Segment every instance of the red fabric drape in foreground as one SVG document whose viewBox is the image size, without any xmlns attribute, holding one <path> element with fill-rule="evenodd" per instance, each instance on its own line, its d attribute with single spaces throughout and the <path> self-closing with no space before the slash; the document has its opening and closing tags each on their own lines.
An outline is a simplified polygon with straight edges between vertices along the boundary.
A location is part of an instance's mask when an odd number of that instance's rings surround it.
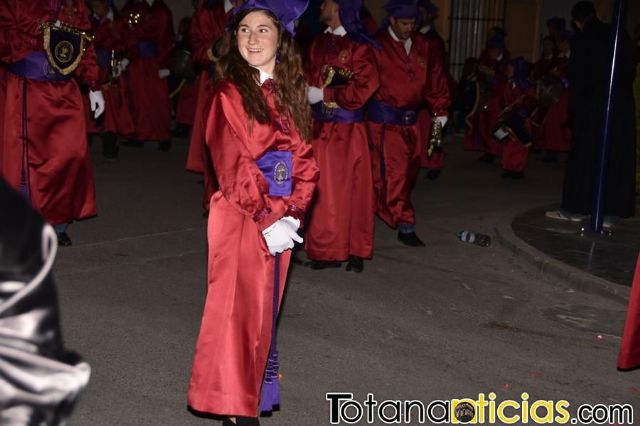
<svg viewBox="0 0 640 426">
<path fill-rule="evenodd" d="M 617 368 L 626 370 L 640 367 L 640 257 L 639 255 L 636 267 L 630 295 L 625 325 L 623 333 L 621 346 L 618 359 Z"/>
</svg>

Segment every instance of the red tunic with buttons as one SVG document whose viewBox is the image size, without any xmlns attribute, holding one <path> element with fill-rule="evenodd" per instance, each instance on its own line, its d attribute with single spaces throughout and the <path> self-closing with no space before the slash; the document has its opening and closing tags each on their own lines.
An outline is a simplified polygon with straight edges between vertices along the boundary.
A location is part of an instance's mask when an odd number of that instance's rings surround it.
<svg viewBox="0 0 640 426">
<path fill-rule="evenodd" d="M 382 29 L 376 36 L 383 49 L 374 49 L 380 78 L 380 87 L 373 99 L 382 101 L 394 107 L 408 110 L 418 110 L 425 101 L 434 115 L 446 115 L 451 101 L 448 83 L 444 70 L 436 71 L 436 67 L 431 67 L 429 63 L 432 56 L 429 45 L 420 33 L 412 33 L 412 45 L 409 54 L 407 54 L 403 42 L 396 41 L 392 37 L 387 28 Z M 420 144 L 427 143 L 428 135 L 423 135 L 417 123 L 413 125 L 381 124 L 368 120 L 370 138 L 374 148 L 372 153 L 374 188 L 376 193 L 376 213 L 390 226 L 396 227 L 398 224 L 415 224 L 415 212 L 411 202 L 411 193 L 417 178 L 420 166 Z M 433 72 L 429 73 L 428 70 L 435 68 Z"/>
<path fill-rule="evenodd" d="M 120 77 L 111 81 L 111 53 L 115 52 L 116 58 L 120 58 L 126 47 L 122 38 L 127 24 L 124 19 L 111 19 L 107 16 L 101 20 L 94 16 L 92 20 L 92 28 L 94 36 L 94 44 L 101 71 L 101 81 L 109 84 L 103 85 L 103 93 L 105 100 L 105 112 L 97 120 L 93 118 L 93 113 L 90 109 L 88 97 L 86 97 L 87 129 L 89 133 L 108 132 L 124 136 L 132 136 L 135 130 L 127 96 L 126 81 Z"/>
<path fill-rule="evenodd" d="M 290 119 L 278 116 L 272 87 L 266 83 L 261 87 L 273 114 L 271 123 L 263 124 L 250 120 L 243 107 L 242 97 L 234 84 L 224 81 L 215 86 L 206 131 L 207 147 L 216 167 L 220 188 L 211 198 L 208 232 L 208 288 L 201 327 L 196 347 L 188 395 L 188 404 L 195 410 L 222 415 L 257 416 L 262 382 L 271 341 L 276 258 L 270 254 L 261 232 L 279 219 L 286 215 L 302 218 L 312 197 L 318 172 L 310 144 L 303 142 Z M 288 151 L 292 153 L 292 194 L 286 197 L 269 196 L 267 182 L 255 162 L 267 151 Z M 280 280 L 277 284 L 281 296 L 284 289 L 291 251 L 280 254 Z"/>
<path fill-rule="evenodd" d="M 71 78 L 63 81 L 38 81 L 21 77 L 8 71 L 3 73 L 1 114 L 0 123 L 0 173 L 12 187 L 28 195 L 32 204 L 50 223 L 59 224 L 96 215 L 96 207 L 93 174 L 86 141 L 86 126 L 83 98 L 76 79 L 96 90 L 100 89 L 98 68 L 93 47 L 89 45 Z M 50 0 L 7 0 L 0 3 L 0 59 L 5 63 L 10 64 L 20 61 L 32 52 L 43 52 L 43 35 L 40 29 L 40 22 L 59 20 L 64 23 L 89 32 L 90 26 L 87 9 L 83 0 L 63 1 L 56 17 L 57 2 Z"/>
<path fill-rule="evenodd" d="M 314 155 L 321 171 L 317 193 L 305 238 L 305 251 L 310 258 L 316 260 L 346 260 L 350 255 L 367 258 L 373 255 L 374 199 L 371 166 L 367 129 L 364 121 L 345 123 L 316 120 L 314 124 Z M 324 88 L 324 103 L 336 102 L 337 106 L 348 111 L 361 110 L 378 87 L 378 74 L 372 49 L 368 44 L 355 43 L 349 37 L 325 33 L 318 36 L 312 43 L 309 56 L 308 81 L 311 86 L 321 87 L 324 81 L 323 68 L 330 65 L 348 69 L 354 73 L 354 77 L 345 87 Z"/>
<path fill-rule="evenodd" d="M 151 7 L 146 0 L 130 0 L 121 11 L 122 18 L 128 21 L 130 16 L 139 15 L 138 22 L 127 25 L 126 39 L 128 59 L 130 63 L 123 77 L 126 79 L 135 127 L 135 139 L 142 141 L 164 141 L 170 139 L 171 107 L 166 79 L 161 79 L 158 75 L 159 69 L 170 69 L 170 56 L 174 43 L 173 25 L 171 12 L 163 0 L 155 0 Z"/>
<path fill-rule="evenodd" d="M 213 91 L 212 76 L 210 72 L 213 65 L 211 54 L 216 41 L 224 34 L 226 24 L 229 16 L 224 9 L 224 2 L 220 0 L 213 2 L 207 2 L 198 8 L 192 19 L 189 31 L 194 61 L 203 67 L 197 81 L 197 98 L 194 122 L 186 165 L 187 170 L 197 173 L 203 173 L 205 169 L 204 155 L 206 151 L 204 141 L 205 120 L 208 115 L 208 109 L 211 104 L 211 96 Z M 208 197 L 206 197 L 205 205 L 208 202 Z"/>
</svg>

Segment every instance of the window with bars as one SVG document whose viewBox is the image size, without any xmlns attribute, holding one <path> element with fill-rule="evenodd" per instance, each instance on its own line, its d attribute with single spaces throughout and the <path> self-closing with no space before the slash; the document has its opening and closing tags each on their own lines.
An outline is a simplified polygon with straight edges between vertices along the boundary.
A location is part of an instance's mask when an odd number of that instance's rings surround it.
<svg viewBox="0 0 640 426">
<path fill-rule="evenodd" d="M 465 60 L 470 57 L 478 57 L 483 49 L 487 34 L 492 27 L 497 26 L 505 29 L 506 0 L 452 0 L 451 5 L 449 44 L 449 68 L 451 73 L 456 79 L 460 78 Z"/>
</svg>

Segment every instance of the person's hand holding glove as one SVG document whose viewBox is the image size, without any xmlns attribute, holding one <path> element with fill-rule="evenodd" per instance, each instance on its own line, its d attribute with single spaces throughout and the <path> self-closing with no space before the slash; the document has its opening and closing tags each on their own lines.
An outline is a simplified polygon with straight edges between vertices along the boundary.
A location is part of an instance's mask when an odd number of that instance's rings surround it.
<svg viewBox="0 0 640 426">
<path fill-rule="evenodd" d="M 307 87 L 307 97 L 309 104 L 314 104 L 320 102 L 324 100 L 324 96 L 323 89 L 314 86 L 311 86 Z"/>
<path fill-rule="evenodd" d="M 171 74 L 169 69 L 163 68 L 165 69 L 159 69 L 158 73 L 158 77 L 161 79 L 163 79 L 167 77 Z"/>
<path fill-rule="evenodd" d="M 116 72 L 116 76 L 120 76 L 126 69 L 128 66 L 130 62 L 127 58 L 123 58 L 123 59 L 119 61 Z"/>
<path fill-rule="evenodd" d="M 265 229 L 262 233 L 270 253 L 275 256 L 276 255 L 294 247 L 294 242 L 302 243 L 303 239 L 296 232 L 300 224 L 299 220 L 289 216 L 287 216 L 280 219 Z"/>
<path fill-rule="evenodd" d="M 98 118 L 104 111 L 105 107 L 105 102 L 103 94 L 101 91 L 94 91 L 90 90 L 89 93 L 90 104 L 91 110 L 94 114 L 94 118 Z"/>
</svg>

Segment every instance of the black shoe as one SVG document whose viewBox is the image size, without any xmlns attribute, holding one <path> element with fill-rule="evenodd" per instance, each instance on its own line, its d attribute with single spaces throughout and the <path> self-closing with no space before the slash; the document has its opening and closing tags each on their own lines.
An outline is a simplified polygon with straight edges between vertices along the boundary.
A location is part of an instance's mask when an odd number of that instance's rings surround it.
<svg viewBox="0 0 640 426">
<path fill-rule="evenodd" d="M 317 270 L 329 268 L 337 268 L 341 267 L 342 263 L 343 262 L 335 261 L 312 260 L 310 260 L 306 262 L 304 266 L 306 266 L 312 269 Z"/>
<path fill-rule="evenodd" d="M 58 232 L 57 235 L 58 241 L 58 245 L 62 247 L 65 246 L 72 246 L 72 242 L 70 238 L 66 232 Z"/>
<path fill-rule="evenodd" d="M 405 245 L 415 247 L 425 246 L 425 243 L 419 239 L 419 238 L 415 232 L 405 233 L 398 232 L 398 240 L 404 244 Z"/>
<path fill-rule="evenodd" d="M 352 271 L 358 273 L 359 273 L 363 271 L 364 265 L 363 258 L 356 256 L 349 256 L 349 259 L 346 266 L 346 270 L 348 271 Z"/>
<path fill-rule="evenodd" d="M 441 173 L 441 170 L 434 169 L 427 171 L 427 175 L 428 179 L 433 180 L 437 180 L 439 177 Z"/>
<path fill-rule="evenodd" d="M 158 150 L 163 152 L 167 152 L 170 151 L 172 145 L 172 141 L 170 140 L 166 140 L 164 141 L 160 141 L 158 146 Z"/>
</svg>

